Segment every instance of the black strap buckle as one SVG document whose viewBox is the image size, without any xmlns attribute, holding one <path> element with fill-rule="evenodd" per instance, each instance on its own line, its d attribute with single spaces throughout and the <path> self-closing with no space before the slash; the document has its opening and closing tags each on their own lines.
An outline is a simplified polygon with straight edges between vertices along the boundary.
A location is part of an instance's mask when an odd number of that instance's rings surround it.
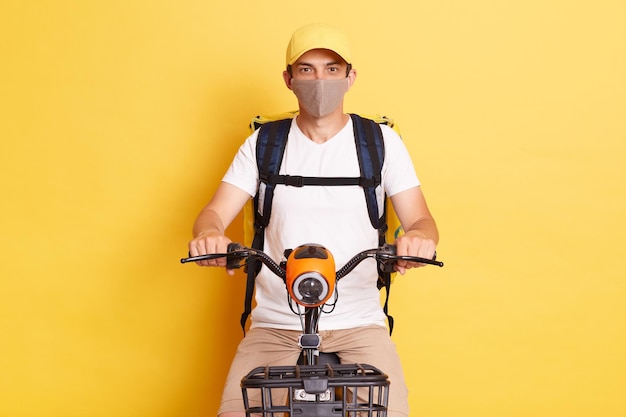
<svg viewBox="0 0 626 417">
<path fill-rule="evenodd" d="M 285 185 L 289 186 L 302 187 L 304 186 L 304 177 L 300 176 L 295 176 L 285 175 L 284 177 Z"/>
</svg>

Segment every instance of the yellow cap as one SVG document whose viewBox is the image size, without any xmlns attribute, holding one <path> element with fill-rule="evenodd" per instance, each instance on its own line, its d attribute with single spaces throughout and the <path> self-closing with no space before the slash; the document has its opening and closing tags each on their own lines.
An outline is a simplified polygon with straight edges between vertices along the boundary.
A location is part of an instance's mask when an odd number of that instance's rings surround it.
<svg viewBox="0 0 626 417">
<path fill-rule="evenodd" d="M 349 64 L 351 64 L 351 57 L 350 50 L 347 38 L 342 32 L 335 28 L 325 24 L 319 23 L 313 23 L 300 28 L 294 32 L 288 45 L 286 55 L 286 61 L 287 65 L 292 65 L 301 56 L 308 51 L 314 49 L 326 49 L 331 50 L 339 55 Z"/>
</svg>

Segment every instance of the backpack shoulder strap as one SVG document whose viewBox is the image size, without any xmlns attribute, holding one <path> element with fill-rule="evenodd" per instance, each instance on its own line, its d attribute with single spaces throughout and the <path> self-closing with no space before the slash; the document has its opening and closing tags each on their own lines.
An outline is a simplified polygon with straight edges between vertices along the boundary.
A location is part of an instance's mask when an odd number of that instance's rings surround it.
<svg viewBox="0 0 626 417">
<path fill-rule="evenodd" d="M 386 199 L 381 188 L 383 163 L 385 154 L 383 134 L 379 123 L 375 121 L 355 114 L 351 114 L 353 123 L 358 156 L 361 172 L 361 176 L 369 180 L 371 185 L 363 187 L 371 223 L 379 234 L 379 246 L 383 246 L 386 242 L 386 234 L 388 226 L 387 221 Z M 385 301 L 383 310 L 388 320 L 390 335 L 393 331 L 394 319 L 388 312 L 388 308 L 391 285 L 391 272 L 384 270 L 378 265 L 378 289 L 385 288 Z"/>
<path fill-rule="evenodd" d="M 285 119 L 266 123 L 260 127 L 257 139 L 256 152 L 256 157 L 259 174 L 260 186 L 255 199 L 255 221 L 258 227 L 264 228 L 268 225 L 271 212 L 271 208 L 273 197 L 273 192 L 276 184 L 268 180 L 269 175 L 277 175 L 280 169 L 292 121 L 292 119 Z M 260 194 L 264 194 L 262 201 L 260 207 Z"/>
<path fill-rule="evenodd" d="M 378 123 L 370 119 L 364 118 L 355 114 L 350 114 L 352 119 L 358 159 L 360 167 L 361 175 L 366 185 L 363 187 L 365 194 L 369 216 L 373 227 L 381 233 L 385 233 L 385 224 L 384 207 L 379 207 L 379 201 L 378 194 L 382 197 L 381 183 L 382 179 L 382 170 L 385 152 L 382 131 Z"/>
<path fill-rule="evenodd" d="M 256 149 L 256 158 L 260 181 L 260 186 L 253 200 L 254 214 L 254 236 L 251 248 L 262 250 L 264 246 L 264 231 L 268 224 L 270 219 L 274 188 L 276 184 L 267 181 L 267 176 L 278 174 L 282 161 L 292 119 L 286 119 L 268 122 L 261 125 L 258 133 Z M 255 279 L 262 266 L 261 261 L 250 261 L 246 267 L 246 290 L 244 304 L 244 310 L 241 316 L 240 323 L 245 334 L 245 325 L 251 312 Z"/>
</svg>

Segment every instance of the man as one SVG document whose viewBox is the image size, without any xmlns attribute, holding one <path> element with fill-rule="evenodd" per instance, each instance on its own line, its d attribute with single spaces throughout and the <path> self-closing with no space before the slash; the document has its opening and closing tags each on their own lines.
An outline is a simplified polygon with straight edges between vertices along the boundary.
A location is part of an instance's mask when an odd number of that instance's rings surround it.
<svg viewBox="0 0 626 417">
<path fill-rule="evenodd" d="M 287 47 L 286 68 L 283 74 L 285 84 L 297 96 L 300 112 L 292 123 L 280 173 L 316 177 L 358 177 L 360 173 L 351 118 L 343 110 L 343 97 L 356 80 L 347 39 L 339 30 L 323 24 L 311 24 L 295 31 Z M 378 246 L 378 233 L 370 223 L 363 191 L 359 186 L 321 186 L 295 187 L 276 185 L 270 222 L 265 231 L 264 251 L 277 261 L 282 258 L 284 250 L 308 243 L 322 244 L 333 254 L 338 268 L 358 252 Z M 388 416 L 407 416 L 409 412 L 406 386 L 398 355 L 388 333 L 376 283 L 378 274 L 373 260 L 362 263 L 338 283 L 338 301 L 334 310 L 320 318 L 321 351 L 337 352 L 342 362 L 371 364 L 384 371 L 391 380 Z M 252 313 L 250 330 L 239 345 L 226 382 L 219 414 L 223 417 L 243 416 L 240 381 L 254 367 L 267 365 L 278 366 L 294 365 L 300 353 L 296 340 L 301 331 L 300 319 L 289 309 L 284 283 L 264 267 L 256 279 L 256 306 Z M 398 254 L 432 258 L 438 241 L 438 232 L 423 195 L 410 158 L 400 138 L 388 127 L 382 126 L 385 143 L 385 156 L 382 174 L 382 185 L 390 199 L 406 233 L 396 240 Z M 255 153 L 256 131 L 241 147 L 213 197 L 197 218 L 193 228 L 194 238 L 189 245 L 190 255 L 225 252 L 230 239 L 223 233 L 250 198 L 255 195 L 259 184 Z M 402 274 L 408 269 L 423 265 L 409 262 L 398 262 L 396 269 Z M 225 259 L 199 261 L 200 266 L 225 266 Z"/>
</svg>

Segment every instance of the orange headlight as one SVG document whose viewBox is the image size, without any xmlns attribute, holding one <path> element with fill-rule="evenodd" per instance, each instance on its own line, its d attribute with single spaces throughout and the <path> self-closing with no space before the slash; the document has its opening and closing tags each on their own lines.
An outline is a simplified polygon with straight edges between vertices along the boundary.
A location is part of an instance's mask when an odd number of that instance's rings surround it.
<svg viewBox="0 0 626 417">
<path fill-rule="evenodd" d="M 286 268 L 286 283 L 287 289 L 292 299 L 299 304 L 306 307 L 316 307 L 322 305 L 330 298 L 334 291 L 335 287 L 336 275 L 334 259 L 331 253 L 325 248 L 319 245 L 313 244 L 309 244 L 295 248 L 288 257 Z"/>
</svg>

